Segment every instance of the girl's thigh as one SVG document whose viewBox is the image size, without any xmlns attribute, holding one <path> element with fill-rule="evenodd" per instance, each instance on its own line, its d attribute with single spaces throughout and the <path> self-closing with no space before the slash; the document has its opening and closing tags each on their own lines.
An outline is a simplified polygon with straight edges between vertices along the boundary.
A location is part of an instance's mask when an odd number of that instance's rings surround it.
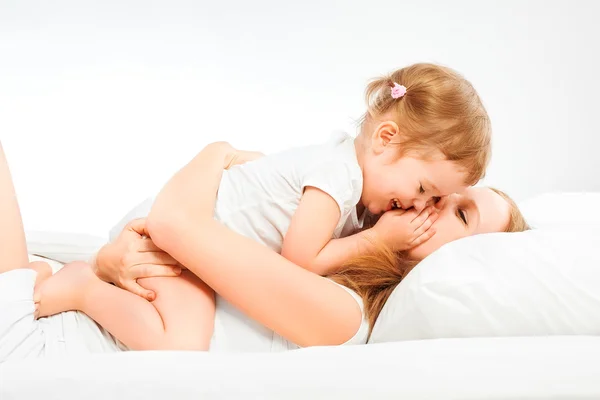
<svg viewBox="0 0 600 400">
<path fill-rule="evenodd" d="M 156 297 L 153 303 L 161 316 L 164 324 L 166 334 L 173 337 L 176 345 L 187 349 L 208 350 L 214 327 L 215 309 L 215 298 L 214 291 L 200 279 L 189 271 L 184 270 L 179 277 L 159 277 L 138 279 L 138 283 L 144 288 L 155 291 Z"/>
</svg>

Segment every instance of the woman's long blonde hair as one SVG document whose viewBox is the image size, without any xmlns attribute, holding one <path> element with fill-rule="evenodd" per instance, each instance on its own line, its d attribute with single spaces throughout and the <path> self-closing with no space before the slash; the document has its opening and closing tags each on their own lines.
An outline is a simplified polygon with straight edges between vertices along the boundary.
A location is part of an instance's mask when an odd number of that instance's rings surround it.
<svg viewBox="0 0 600 400">
<path fill-rule="evenodd" d="M 372 254 L 358 257 L 346 263 L 340 271 L 330 276 L 332 280 L 353 290 L 362 297 L 365 311 L 370 326 L 369 335 L 383 307 L 395 288 L 408 273 L 418 264 L 419 260 L 410 259 L 405 252 L 395 252 L 383 245 L 378 245 L 378 250 Z M 489 188 L 506 200 L 510 207 L 510 220 L 504 232 L 520 232 L 530 229 L 524 217 L 513 200 L 507 194 L 497 189 Z"/>
</svg>

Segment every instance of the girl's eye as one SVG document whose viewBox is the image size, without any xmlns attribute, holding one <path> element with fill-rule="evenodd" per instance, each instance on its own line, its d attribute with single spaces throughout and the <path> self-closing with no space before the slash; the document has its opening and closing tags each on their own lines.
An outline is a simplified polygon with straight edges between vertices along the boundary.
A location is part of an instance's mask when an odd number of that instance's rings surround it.
<svg viewBox="0 0 600 400">
<path fill-rule="evenodd" d="M 420 194 L 424 194 L 425 192 L 424 188 L 423 188 L 422 184 L 420 184 L 419 191 Z"/>
<path fill-rule="evenodd" d="M 457 212 L 457 216 L 462 220 L 465 225 L 467 225 L 467 222 L 465 213 L 462 209 L 458 209 Z"/>
<path fill-rule="evenodd" d="M 432 200 L 434 205 L 438 203 L 441 199 L 441 197 L 435 196 L 431 198 L 433 199 Z"/>
</svg>

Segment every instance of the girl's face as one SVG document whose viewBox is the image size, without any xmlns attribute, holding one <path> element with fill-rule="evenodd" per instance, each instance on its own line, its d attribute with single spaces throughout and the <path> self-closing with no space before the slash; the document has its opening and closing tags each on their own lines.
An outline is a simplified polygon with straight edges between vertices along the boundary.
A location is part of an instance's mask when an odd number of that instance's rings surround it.
<svg viewBox="0 0 600 400">
<path fill-rule="evenodd" d="M 459 194 L 455 194 L 442 198 L 436 205 L 439 217 L 432 225 L 436 232 L 432 238 L 409 251 L 409 256 L 414 259 L 421 260 L 446 243 L 465 237 L 483 233 L 504 232 L 510 222 L 510 204 L 497 193 L 488 188 L 475 188 L 471 187 Z"/>
<path fill-rule="evenodd" d="M 380 214 L 394 208 L 408 209 L 413 207 L 420 212 L 432 198 L 441 197 L 454 193 L 462 192 L 468 186 L 464 183 L 465 175 L 453 162 L 439 158 L 438 160 L 428 161 L 412 157 L 397 157 L 397 147 L 389 144 L 382 152 L 364 157 L 363 165 L 363 188 L 361 202 L 372 214 Z"/>
</svg>

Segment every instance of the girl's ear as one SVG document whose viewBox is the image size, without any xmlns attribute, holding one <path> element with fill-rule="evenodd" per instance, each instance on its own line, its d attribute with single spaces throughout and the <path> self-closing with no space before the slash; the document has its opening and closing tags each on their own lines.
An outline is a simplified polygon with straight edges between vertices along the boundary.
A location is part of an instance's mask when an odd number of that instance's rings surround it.
<svg viewBox="0 0 600 400">
<path fill-rule="evenodd" d="M 390 143 L 397 143 L 399 135 L 400 134 L 398 125 L 393 121 L 384 121 L 377 126 L 374 131 L 371 137 L 371 149 L 377 154 L 383 152 Z"/>
</svg>

